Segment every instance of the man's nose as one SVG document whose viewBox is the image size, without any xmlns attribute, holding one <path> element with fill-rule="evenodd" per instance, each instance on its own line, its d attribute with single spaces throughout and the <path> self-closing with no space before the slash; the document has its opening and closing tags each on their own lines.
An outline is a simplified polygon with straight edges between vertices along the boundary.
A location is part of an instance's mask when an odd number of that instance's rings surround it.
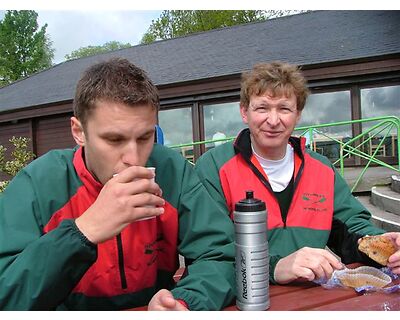
<svg viewBox="0 0 400 320">
<path fill-rule="evenodd" d="M 267 119 L 266 120 L 269 125 L 274 126 L 278 125 L 280 121 L 280 117 L 278 112 L 273 109 L 268 113 Z"/>
<path fill-rule="evenodd" d="M 129 166 L 138 165 L 139 159 L 139 151 L 136 144 L 135 143 L 131 143 L 124 148 L 122 156 L 122 161 L 125 165 Z"/>
</svg>

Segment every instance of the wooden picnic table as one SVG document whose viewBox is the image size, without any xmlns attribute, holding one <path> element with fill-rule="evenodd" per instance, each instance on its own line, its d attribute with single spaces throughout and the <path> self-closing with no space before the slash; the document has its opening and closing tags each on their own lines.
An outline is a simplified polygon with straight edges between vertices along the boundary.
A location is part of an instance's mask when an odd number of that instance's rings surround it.
<svg viewBox="0 0 400 320">
<path fill-rule="evenodd" d="M 303 311 L 307 310 L 330 311 L 362 311 L 377 310 L 381 311 L 390 310 L 400 310 L 400 293 L 395 293 L 389 294 L 378 292 L 374 292 L 363 294 L 357 293 L 354 289 L 348 288 L 340 288 L 326 289 L 320 286 L 310 283 L 302 284 L 278 285 L 270 285 L 270 311 Z M 230 311 L 238 310 L 235 305 L 225 308 Z"/>
<path fill-rule="evenodd" d="M 400 292 L 390 294 L 381 292 L 357 293 L 353 288 L 340 288 L 326 289 L 320 286 L 310 282 L 296 283 L 285 285 L 269 285 L 270 301 L 270 306 L 269 311 L 303 311 L 307 310 L 330 311 L 383 311 L 400 310 Z M 239 311 L 234 304 L 224 309 L 226 311 Z M 182 269 L 179 269 L 175 277 L 175 281 L 179 279 L 182 273 Z M 147 310 L 147 307 L 138 307 L 131 310 Z M 352 268 L 359 266 L 359 264 L 352 264 L 347 267 Z M 399 278 L 390 285 L 400 284 Z"/>
</svg>

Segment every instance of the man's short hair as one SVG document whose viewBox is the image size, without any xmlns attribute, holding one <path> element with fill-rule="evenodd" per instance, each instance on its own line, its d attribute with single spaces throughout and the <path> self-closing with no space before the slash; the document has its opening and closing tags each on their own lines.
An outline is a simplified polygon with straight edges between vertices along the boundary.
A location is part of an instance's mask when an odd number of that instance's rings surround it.
<svg viewBox="0 0 400 320">
<path fill-rule="evenodd" d="M 148 77 L 145 71 L 131 63 L 127 59 L 117 58 L 112 58 L 110 60 L 98 63 L 88 68 L 83 74 L 77 85 L 74 101 L 74 114 L 84 127 L 91 112 L 96 106 L 96 102 L 101 101 L 109 101 L 121 103 L 131 106 L 140 105 L 149 105 L 158 110 L 159 108 L 159 99 L 158 90 Z"/>
<path fill-rule="evenodd" d="M 256 64 L 251 71 L 242 73 L 240 100 L 240 104 L 247 108 L 249 106 L 250 98 L 252 95 L 259 96 L 268 93 L 275 97 L 276 96 L 285 96 L 287 97 L 293 93 L 296 97 L 297 101 L 297 110 L 303 110 L 309 91 L 307 87 L 307 82 L 297 65 L 285 63 L 280 61 L 275 61 L 270 63 L 264 63 Z"/>
</svg>

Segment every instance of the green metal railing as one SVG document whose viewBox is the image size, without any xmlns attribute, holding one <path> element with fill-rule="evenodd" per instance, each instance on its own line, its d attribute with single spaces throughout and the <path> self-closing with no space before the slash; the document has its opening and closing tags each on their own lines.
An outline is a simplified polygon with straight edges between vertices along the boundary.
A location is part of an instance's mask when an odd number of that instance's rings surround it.
<svg viewBox="0 0 400 320">
<path fill-rule="evenodd" d="M 345 121 L 299 127 L 295 128 L 294 132 L 301 132 L 298 136 L 307 136 L 310 147 L 313 151 L 316 151 L 317 143 L 315 136 L 319 136 L 318 142 L 321 142 L 321 137 L 325 141 L 333 141 L 339 145 L 339 155 L 338 159 L 332 162 L 335 166 L 339 164 L 341 176 L 344 176 L 344 160 L 351 156 L 358 157 L 367 161 L 367 163 L 362 170 L 351 190 L 355 190 L 371 163 L 393 170 L 400 174 L 400 140 L 397 138 L 400 137 L 400 118 L 395 116 L 385 116 L 383 117 L 376 117 L 365 119 Z M 379 122 L 351 139 L 350 137 L 346 142 L 341 139 L 330 136 L 320 129 L 331 127 L 350 126 L 357 123 L 367 123 L 369 122 Z M 397 141 L 397 168 L 377 158 L 378 153 L 381 149 L 384 143 L 394 129 L 397 139 L 392 139 Z M 171 145 L 170 148 L 182 148 L 204 144 L 219 142 L 226 142 L 235 139 L 235 137 L 228 137 L 221 139 L 200 141 L 182 144 Z M 379 138 L 379 142 L 374 149 L 367 147 L 372 145 L 371 141 L 375 138 Z M 366 147 L 368 152 L 363 151 Z"/>
<path fill-rule="evenodd" d="M 398 138 L 400 135 L 400 118 L 393 116 L 385 116 L 383 117 L 376 117 L 365 119 L 346 121 L 295 128 L 295 131 L 303 131 L 302 135 L 308 134 L 310 138 L 310 146 L 317 146 L 313 142 L 314 135 L 318 134 L 326 139 L 331 140 L 339 144 L 340 148 L 340 154 L 338 159 L 332 163 L 335 165 L 339 162 L 340 166 L 340 172 L 343 177 L 344 175 L 344 160 L 351 156 L 358 157 L 368 161 L 360 173 L 351 190 L 354 192 L 371 163 L 393 170 L 400 174 L 400 141 Z M 329 127 L 336 127 L 346 125 L 351 125 L 357 123 L 366 123 L 369 122 L 380 122 L 345 142 L 328 135 L 318 129 Z M 377 158 L 377 154 L 384 144 L 384 142 L 391 133 L 394 129 L 397 142 L 397 168 Z M 371 145 L 371 141 L 375 138 L 379 138 L 379 142 L 375 147 L 375 149 L 367 148 L 370 152 L 366 152 L 362 150 L 365 146 L 367 144 Z M 379 135 L 384 134 L 383 137 Z M 313 148 L 315 152 L 315 147 Z"/>
</svg>

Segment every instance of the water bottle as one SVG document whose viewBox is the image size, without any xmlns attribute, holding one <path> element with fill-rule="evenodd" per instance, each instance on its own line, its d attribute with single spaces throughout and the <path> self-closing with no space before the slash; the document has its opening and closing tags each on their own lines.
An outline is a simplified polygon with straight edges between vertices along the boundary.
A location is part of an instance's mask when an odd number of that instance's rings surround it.
<svg viewBox="0 0 400 320">
<path fill-rule="evenodd" d="M 235 234 L 236 266 L 236 278 L 237 294 L 236 305 L 238 309 L 246 311 L 259 311 L 268 309 L 270 305 L 269 298 L 269 255 L 268 248 L 266 219 L 267 215 L 266 210 L 266 206 L 264 202 L 253 197 L 253 191 L 246 191 L 246 198 L 240 201 L 235 204 L 234 218 Z"/>
</svg>

